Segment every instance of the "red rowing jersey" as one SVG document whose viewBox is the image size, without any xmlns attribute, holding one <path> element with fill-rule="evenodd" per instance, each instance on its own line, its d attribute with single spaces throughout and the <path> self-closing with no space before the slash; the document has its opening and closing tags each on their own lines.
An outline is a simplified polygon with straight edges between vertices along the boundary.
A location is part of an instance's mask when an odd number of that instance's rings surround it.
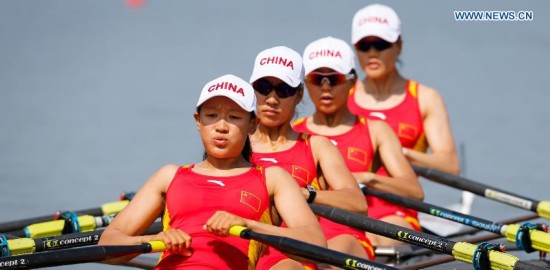
<svg viewBox="0 0 550 270">
<path fill-rule="evenodd" d="M 347 104 L 349 110 L 356 115 L 361 115 L 371 119 L 382 120 L 389 124 L 397 135 L 403 147 L 422 152 L 427 152 L 427 139 L 426 141 L 423 125 L 423 119 L 418 100 L 418 82 L 410 80 L 407 83 L 407 87 L 404 100 L 393 108 L 372 110 L 360 106 L 355 99 L 355 87 L 350 89 Z M 396 213 L 417 218 L 417 212 L 413 210 L 395 205 L 373 196 L 367 196 L 369 207 L 369 216 L 378 219 L 388 215 L 392 215 Z M 388 175 L 384 167 L 380 167 L 376 174 L 384 175 Z"/>
<path fill-rule="evenodd" d="M 301 187 L 305 187 L 307 185 L 313 185 L 317 190 L 321 189 L 317 176 L 317 168 L 311 148 L 310 139 L 310 135 L 306 134 L 299 134 L 298 139 L 294 146 L 286 150 L 269 153 L 263 153 L 253 152 L 250 163 L 267 168 L 273 166 L 277 166 L 282 168 L 289 172 L 296 181 Z"/>
<path fill-rule="evenodd" d="M 393 108 L 372 110 L 361 106 L 355 102 L 355 87 L 350 89 L 347 104 L 350 111 L 354 114 L 364 116 L 371 119 L 383 120 L 390 125 L 397 135 L 403 147 L 426 153 L 427 147 L 427 143 L 424 132 L 423 124 L 423 120 L 418 101 L 418 83 L 410 80 L 407 83 L 407 87 L 404 100 L 399 104 Z"/>
<path fill-rule="evenodd" d="M 356 121 L 351 129 L 343 134 L 331 136 L 326 136 L 339 150 L 344 159 L 348 169 L 352 172 L 358 172 L 371 171 L 372 162 L 374 155 L 374 151 L 366 118 L 360 117 L 356 117 Z M 348 234 L 354 236 L 364 248 L 371 260 L 373 260 L 375 255 L 372 245 L 363 232 L 357 229 L 333 222 L 327 219 L 320 217 L 319 222 L 328 241 L 329 240 L 343 234 Z M 317 135 L 307 127 L 306 118 L 300 118 L 292 124 L 295 131 Z"/>
<path fill-rule="evenodd" d="M 372 162 L 374 154 L 370 133 L 366 119 L 362 117 L 356 117 L 356 120 L 352 129 L 345 133 L 334 136 L 324 136 L 327 138 L 338 148 L 348 168 L 352 172 L 358 172 L 371 171 Z M 295 131 L 317 135 L 306 127 L 306 118 L 300 118 L 293 123 L 293 128 Z"/>
<path fill-rule="evenodd" d="M 255 241 L 251 241 L 232 236 L 223 237 L 207 232 L 203 227 L 207 220 L 218 210 L 223 210 L 245 218 L 271 224 L 270 207 L 270 197 L 266 185 L 265 174 L 262 167 L 254 167 L 242 174 L 228 177 L 203 175 L 192 171 L 193 165 L 188 166 L 181 166 L 177 171 L 166 193 L 166 205 L 163 217 L 164 230 L 172 228 L 180 229 L 191 236 L 192 240 L 191 248 L 193 253 L 189 257 L 170 252 L 164 252 L 156 269 L 254 269 L 257 260 L 264 246 Z"/>
</svg>

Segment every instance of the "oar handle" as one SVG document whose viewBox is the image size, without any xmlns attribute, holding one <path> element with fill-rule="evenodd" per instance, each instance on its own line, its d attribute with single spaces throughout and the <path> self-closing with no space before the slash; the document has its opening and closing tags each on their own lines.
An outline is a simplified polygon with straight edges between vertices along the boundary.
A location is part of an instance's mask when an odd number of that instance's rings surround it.
<svg viewBox="0 0 550 270">
<path fill-rule="evenodd" d="M 150 250 L 147 252 L 154 253 L 159 252 L 163 252 L 166 248 L 165 243 L 162 241 L 158 241 L 154 240 L 156 241 L 151 241 L 146 244 L 150 245 Z"/>
</svg>

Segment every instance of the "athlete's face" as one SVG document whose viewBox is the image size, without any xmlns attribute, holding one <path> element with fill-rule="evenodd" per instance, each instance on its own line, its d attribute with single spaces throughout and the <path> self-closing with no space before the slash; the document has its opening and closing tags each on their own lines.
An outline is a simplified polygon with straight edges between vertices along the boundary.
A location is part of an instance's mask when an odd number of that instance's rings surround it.
<svg viewBox="0 0 550 270">
<path fill-rule="evenodd" d="M 355 84 L 355 78 L 348 78 L 346 74 L 339 73 L 329 68 L 319 68 L 309 73 L 306 77 L 306 85 L 310 97 L 316 108 L 316 110 L 324 114 L 332 114 L 346 107 L 349 89 Z"/>
<path fill-rule="evenodd" d="M 257 110 L 259 122 L 265 126 L 275 127 L 289 123 L 294 115 L 295 109 L 303 97 L 303 89 L 301 89 L 291 96 L 282 98 L 278 96 L 275 90 L 265 95 L 255 91 L 257 99 Z M 261 79 L 263 79 L 268 81 L 271 85 L 276 86 L 285 82 L 275 77 L 266 77 Z"/>
<path fill-rule="evenodd" d="M 222 158 L 234 158 L 240 156 L 248 135 L 254 132 L 255 126 L 255 118 L 252 117 L 250 112 L 245 111 L 238 105 L 230 99 L 226 97 L 213 97 L 202 104 L 199 113 L 195 113 L 194 115 L 201 137 L 205 150 L 209 157 Z"/>
<path fill-rule="evenodd" d="M 383 78 L 396 71 L 396 61 L 401 52 L 402 44 L 401 38 L 394 43 L 389 43 L 382 39 L 374 36 L 369 36 L 362 39 L 357 43 L 355 45 L 357 57 L 360 65 L 368 77 L 372 79 L 378 79 Z M 366 47 L 368 50 L 364 51 Z M 367 46 L 360 46 L 365 45 Z"/>
</svg>

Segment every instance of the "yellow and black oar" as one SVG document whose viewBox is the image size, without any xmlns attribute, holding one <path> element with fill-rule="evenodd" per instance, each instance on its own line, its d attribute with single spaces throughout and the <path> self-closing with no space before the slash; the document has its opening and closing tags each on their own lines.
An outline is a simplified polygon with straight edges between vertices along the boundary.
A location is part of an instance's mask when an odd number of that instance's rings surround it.
<svg viewBox="0 0 550 270">
<path fill-rule="evenodd" d="M 77 247 L 82 246 L 96 245 L 98 242 L 103 230 L 97 230 L 81 233 L 75 233 L 59 236 L 33 239 L 29 238 L 7 239 L 0 234 L 0 257 L 5 257 L 40 252 Z M 156 222 L 143 233 L 146 235 L 156 234 L 163 230 L 161 222 Z"/>
<path fill-rule="evenodd" d="M 545 230 L 545 225 L 526 223 L 522 225 L 516 224 L 501 224 L 476 217 L 464 214 L 423 202 L 389 193 L 379 191 L 363 187 L 362 190 L 364 194 L 375 196 L 396 204 L 400 205 L 435 216 L 463 224 L 483 230 L 505 236 L 508 241 L 516 244 L 519 249 L 530 252 L 537 250 L 545 252 L 550 252 L 550 235 Z"/>
<path fill-rule="evenodd" d="M 122 200 L 103 204 L 100 207 L 74 211 L 77 215 L 105 216 L 114 214 L 118 214 L 122 209 L 128 205 L 129 201 L 129 196 L 134 195 L 130 193 L 121 195 L 121 199 Z M 26 219 L 6 222 L 0 223 L 0 232 L 3 233 L 19 230 L 32 224 L 55 220 L 54 219 L 54 215 L 47 215 Z"/>
<path fill-rule="evenodd" d="M 103 246 L 90 246 L 59 250 L 1 258 L 0 259 L 0 269 L 20 269 L 44 267 L 56 266 L 73 264 L 102 261 L 129 255 L 156 252 L 162 252 L 165 248 L 164 243 L 160 241 L 154 241 L 137 245 Z"/>
<path fill-rule="evenodd" d="M 315 245 L 300 241 L 291 238 L 276 236 L 254 232 L 253 230 L 240 226 L 234 226 L 230 228 L 230 234 L 236 236 L 246 239 L 252 239 L 263 243 L 273 247 L 283 252 L 304 258 L 328 264 L 346 269 L 367 269 L 371 270 L 394 269 L 398 269 L 393 267 L 378 263 L 362 258 L 350 255 Z"/>
<path fill-rule="evenodd" d="M 57 214 L 56 220 L 43 222 L 29 225 L 21 230 L 13 231 L 5 233 L 11 237 L 40 238 L 62 235 L 66 234 L 92 231 L 98 228 L 104 227 L 108 225 L 114 217 L 114 215 L 106 216 L 95 216 L 87 215 L 77 216 L 77 214 L 73 212 L 65 212 Z"/>
<path fill-rule="evenodd" d="M 465 190 L 484 197 L 490 199 L 511 205 L 523 209 L 535 212 L 541 217 L 548 219 L 550 219 L 550 201 L 540 201 L 500 189 L 483 184 L 461 177 L 457 176 L 433 169 L 413 165 L 414 171 L 425 178 L 441 184 L 462 190 Z"/>
<path fill-rule="evenodd" d="M 456 242 L 443 238 L 405 228 L 374 219 L 355 213 L 325 206 L 310 204 L 313 212 L 332 221 L 376 234 L 443 253 L 451 255 L 457 260 L 473 264 L 475 268 L 485 269 L 487 266 L 494 270 L 498 269 L 509 270 L 546 269 L 541 267 L 530 264 L 520 260 L 515 256 L 491 249 L 486 242 L 477 246 L 466 242 Z"/>
</svg>

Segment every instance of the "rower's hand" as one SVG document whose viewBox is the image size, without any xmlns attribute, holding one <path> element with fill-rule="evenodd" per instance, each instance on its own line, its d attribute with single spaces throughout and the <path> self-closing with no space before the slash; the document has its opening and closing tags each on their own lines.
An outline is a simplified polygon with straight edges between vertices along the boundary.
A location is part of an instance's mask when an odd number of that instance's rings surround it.
<svg viewBox="0 0 550 270">
<path fill-rule="evenodd" d="M 151 241 L 158 240 L 163 241 L 165 245 L 165 251 L 177 253 L 181 254 L 185 256 L 192 256 L 192 251 L 191 246 L 192 240 L 190 236 L 186 233 L 181 230 L 177 229 L 168 229 L 170 230 L 163 231 L 155 235 L 151 236 L 150 240 L 146 241 Z"/>
<path fill-rule="evenodd" d="M 246 219 L 242 218 L 238 216 L 225 211 L 216 211 L 213 216 L 209 218 L 204 227 L 208 232 L 218 235 L 225 236 L 229 236 L 229 229 L 233 226 L 238 225 L 247 227 Z"/>
<path fill-rule="evenodd" d="M 375 174 L 371 172 L 355 172 L 353 173 L 352 173 L 356 180 L 358 184 L 362 184 L 366 186 L 369 186 L 369 184 L 374 178 Z"/>
</svg>

